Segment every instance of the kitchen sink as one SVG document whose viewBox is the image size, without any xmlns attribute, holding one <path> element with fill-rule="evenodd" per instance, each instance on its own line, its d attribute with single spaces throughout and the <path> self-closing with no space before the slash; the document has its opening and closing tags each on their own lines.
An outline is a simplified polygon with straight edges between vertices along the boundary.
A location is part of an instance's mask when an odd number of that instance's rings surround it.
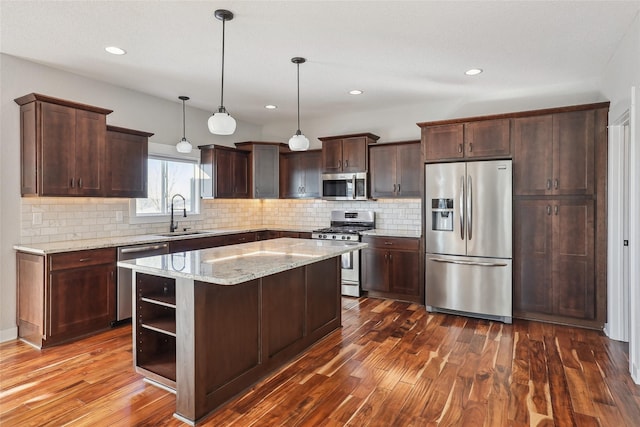
<svg viewBox="0 0 640 427">
<path fill-rule="evenodd" d="M 208 234 L 211 232 L 203 231 L 179 231 L 177 232 L 173 232 L 165 233 L 153 234 L 155 235 L 164 237 L 185 236 L 203 234 Z"/>
</svg>

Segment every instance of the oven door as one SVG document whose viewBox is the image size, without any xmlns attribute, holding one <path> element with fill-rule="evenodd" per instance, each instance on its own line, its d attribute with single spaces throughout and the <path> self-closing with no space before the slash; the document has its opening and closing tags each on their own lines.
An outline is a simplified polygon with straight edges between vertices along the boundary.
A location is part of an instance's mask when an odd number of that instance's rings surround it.
<svg viewBox="0 0 640 427">
<path fill-rule="evenodd" d="M 324 174 L 322 174 L 322 198 L 328 200 L 367 200 L 367 172 L 359 173 Z"/>
<path fill-rule="evenodd" d="M 357 250 L 347 253 L 341 255 L 341 281 L 342 295 L 360 297 L 360 268 L 359 251 Z"/>
</svg>

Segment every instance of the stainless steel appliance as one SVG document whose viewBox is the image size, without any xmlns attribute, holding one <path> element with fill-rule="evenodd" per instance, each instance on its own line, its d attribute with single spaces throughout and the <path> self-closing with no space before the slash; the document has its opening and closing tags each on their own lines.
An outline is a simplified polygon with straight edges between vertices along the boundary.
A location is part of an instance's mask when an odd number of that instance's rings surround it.
<svg viewBox="0 0 640 427">
<path fill-rule="evenodd" d="M 331 212 L 331 220 L 330 227 L 316 230 L 312 233 L 312 239 L 340 240 L 345 241 L 360 241 L 360 232 L 375 228 L 375 211 L 353 211 L 335 210 Z M 341 255 L 341 291 L 343 295 L 359 297 L 361 293 L 360 284 L 360 250 Z"/>
<path fill-rule="evenodd" d="M 132 314 L 132 271 L 129 269 L 118 267 L 117 280 L 117 310 L 116 321 L 119 322 L 131 318 Z M 157 255 L 165 254 L 169 253 L 169 247 L 168 243 L 157 243 L 153 244 L 148 244 L 119 247 L 117 253 L 117 260 L 120 261 L 140 258 Z"/>
<path fill-rule="evenodd" d="M 328 200 L 367 200 L 367 172 L 361 172 L 357 173 L 322 173 L 322 198 Z"/>
<path fill-rule="evenodd" d="M 432 164 L 425 165 L 425 251 L 426 255 L 425 272 L 425 302 L 428 310 L 454 312 L 511 323 L 512 313 L 512 160 L 487 161 Z"/>
</svg>

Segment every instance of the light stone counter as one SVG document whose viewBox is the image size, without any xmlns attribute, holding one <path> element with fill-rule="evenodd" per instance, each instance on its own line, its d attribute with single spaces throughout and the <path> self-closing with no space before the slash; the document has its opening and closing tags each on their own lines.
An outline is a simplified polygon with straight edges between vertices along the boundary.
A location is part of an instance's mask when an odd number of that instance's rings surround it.
<svg viewBox="0 0 640 427">
<path fill-rule="evenodd" d="M 118 262 L 118 266 L 153 275 L 174 278 L 181 278 L 223 285 L 234 285 L 338 256 L 342 254 L 367 247 L 366 243 L 284 238 L 275 239 L 194 251 L 181 252 Z"/>
<path fill-rule="evenodd" d="M 268 226 L 258 226 L 254 227 L 243 227 L 208 230 L 197 230 L 185 232 L 175 232 L 170 236 L 165 236 L 166 233 L 151 234 L 91 239 L 51 242 L 47 243 L 25 244 L 14 244 L 13 249 L 19 251 L 39 255 L 43 255 L 82 250 L 98 249 L 103 248 L 155 243 L 186 239 L 250 232 L 264 231 L 269 230 L 282 231 L 311 232 L 313 229 L 296 227 Z"/>
<path fill-rule="evenodd" d="M 421 238 L 421 232 L 418 230 L 413 231 L 409 230 L 398 230 L 376 229 L 372 229 L 374 230 L 365 231 L 361 233 L 363 236 L 384 237 L 394 237 L 417 238 Z"/>
</svg>

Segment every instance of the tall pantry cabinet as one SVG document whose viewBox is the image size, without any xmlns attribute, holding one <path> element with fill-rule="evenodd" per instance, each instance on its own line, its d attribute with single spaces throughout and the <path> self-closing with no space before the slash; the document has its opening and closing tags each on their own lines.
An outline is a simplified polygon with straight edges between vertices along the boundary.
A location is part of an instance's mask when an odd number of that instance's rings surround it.
<svg viewBox="0 0 640 427">
<path fill-rule="evenodd" d="M 514 223 L 514 317 L 568 324 L 601 329 L 606 319 L 606 198 L 608 102 L 540 111 L 534 114 L 513 119 Z"/>
</svg>

